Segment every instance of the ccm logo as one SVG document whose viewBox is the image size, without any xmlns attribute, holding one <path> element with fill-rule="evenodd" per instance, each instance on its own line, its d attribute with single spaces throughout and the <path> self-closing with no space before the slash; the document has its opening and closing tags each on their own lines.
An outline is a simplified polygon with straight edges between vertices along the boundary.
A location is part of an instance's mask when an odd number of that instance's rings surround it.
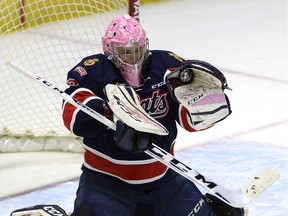
<svg viewBox="0 0 288 216">
<path fill-rule="evenodd" d="M 188 102 L 188 105 L 191 105 L 199 100 L 204 97 L 204 96 L 203 92 L 202 94 L 200 94 L 193 98 Z"/>
<path fill-rule="evenodd" d="M 128 114 L 131 118 L 139 122 L 141 122 L 141 121 L 137 116 L 133 115 L 123 103 L 120 98 L 115 95 L 114 96 L 114 97 L 117 102 L 117 103 L 124 112 Z"/>
</svg>

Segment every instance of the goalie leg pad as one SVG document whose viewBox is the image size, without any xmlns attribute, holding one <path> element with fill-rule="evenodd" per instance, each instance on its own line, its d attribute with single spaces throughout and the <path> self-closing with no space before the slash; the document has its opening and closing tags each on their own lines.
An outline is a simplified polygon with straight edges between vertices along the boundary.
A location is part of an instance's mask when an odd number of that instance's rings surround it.
<svg viewBox="0 0 288 216">
<path fill-rule="evenodd" d="M 67 216 L 66 212 L 60 207 L 57 205 L 34 205 L 36 206 L 31 206 L 29 207 L 18 209 L 14 211 L 9 215 L 11 216 L 48 216 Z"/>
</svg>

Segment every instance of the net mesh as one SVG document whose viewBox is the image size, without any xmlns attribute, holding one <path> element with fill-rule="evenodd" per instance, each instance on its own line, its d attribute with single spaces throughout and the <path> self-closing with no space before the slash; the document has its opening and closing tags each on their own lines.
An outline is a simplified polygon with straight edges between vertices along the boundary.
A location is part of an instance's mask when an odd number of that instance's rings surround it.
<svg viewBox="0 0 288 216">
<path fill-rule="evenodd" d="M 67 0 L 63 1 L 49 0 L 25 0 L 20 1 L 8 0 L 1 0 L 0 5 L 0 60 L 11 59 L 30 71 L 42 77 L 62 89 L 68 88 L 65 83 L 67 72 L 84 57 L 95 53 L 102 52 L 101 43 L 101 37 L 110 21 L 117 15 L 128 13 L 128 4 L 126 0 Z M 62 99 L 26 78 L 6 65 L 0 64 L 1 72 L 0 87 L 1 95 L 0 118 L 0 151 L 4 152 L 8 151 L 29 150 L 42 150 L 54 148 L 66 149 L 67 145 L 60 145 L 64 138 L 71 140 L 71 144 L 75 143 L 75 137 L 64 127 L 61 116 Z M 35 140 L 41 140 L 46 144 L 41 146 L 33 145 Z"/>
</svg>

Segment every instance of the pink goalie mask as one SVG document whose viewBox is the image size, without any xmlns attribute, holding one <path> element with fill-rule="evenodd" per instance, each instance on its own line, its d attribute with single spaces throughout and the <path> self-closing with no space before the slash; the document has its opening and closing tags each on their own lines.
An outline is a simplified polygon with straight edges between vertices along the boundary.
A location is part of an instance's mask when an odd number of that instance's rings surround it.
<svg viewBox="0 0 288 216">
<path fill-rule="evenodd" d="M 127 15 L 128 16 L 119 16 L 114 19 L 109 25 L 102 39 L 102 44 L 104 53 L 119 69 L 123 77 L 128 84 L 132 86 L 138 86 L 141 82 L 141 71 L 145 60 L 148 55 L 148 39 L 145 32 L 139 23 L 136 19 Z"/>
</svg>

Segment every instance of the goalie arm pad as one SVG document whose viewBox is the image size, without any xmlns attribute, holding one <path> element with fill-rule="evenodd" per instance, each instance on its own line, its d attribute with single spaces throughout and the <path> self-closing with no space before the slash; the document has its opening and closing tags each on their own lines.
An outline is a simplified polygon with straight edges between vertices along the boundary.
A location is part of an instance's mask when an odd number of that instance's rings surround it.
<svg viewBox="0 0 288 216">
<path fill-rule="evenodd" d="M 231 112 L 230 103 L 228 97 L 225 95 L 224 90 L 229 88 L 225 77 L 218 69 L 206 62 L 195 60 L 190 60 L 183 63 L 181 67 L 174 69 L 168 69 L 164 77 L 164 80 L 170 92 L 171 97 L 180 104 L 187 110 L 188 115 L 187 119 L 190 123 L 190 127 L 194 130 L 203 130 L 226 118 Z"/>
</svg>

